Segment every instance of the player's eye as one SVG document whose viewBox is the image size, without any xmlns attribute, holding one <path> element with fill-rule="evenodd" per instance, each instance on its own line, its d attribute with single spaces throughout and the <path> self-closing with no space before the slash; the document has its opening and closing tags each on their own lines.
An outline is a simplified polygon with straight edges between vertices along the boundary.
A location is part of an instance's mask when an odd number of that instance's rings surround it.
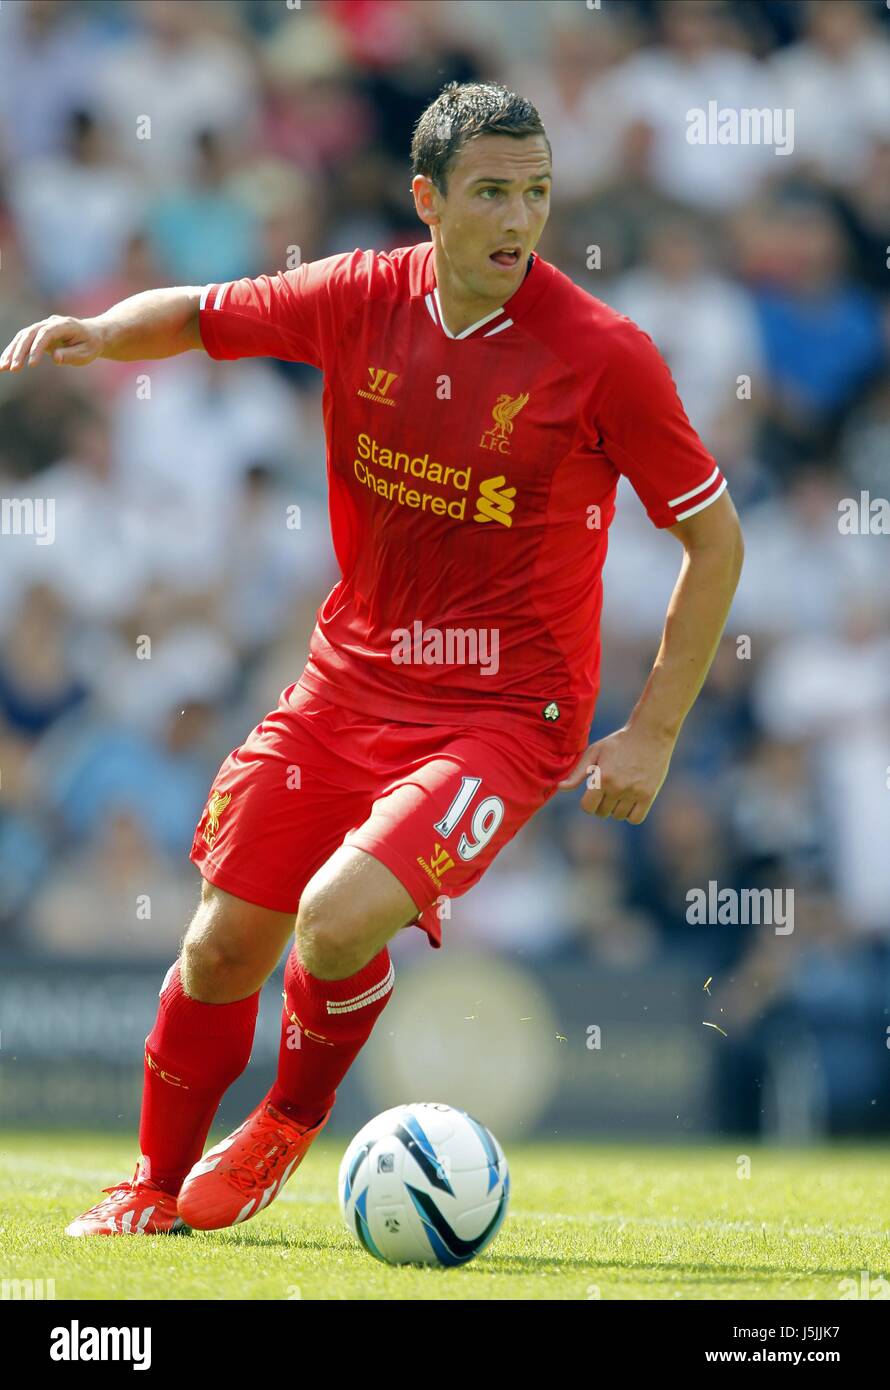
<svg viewBox="0 0 890 1390">
<path fill-rule="evenodd" d="M 489 194 L 499 195 L 502 191 L 499 187 L 490 186 L 480 190 L 482 196 L 484 197 Z"/>
<path fill-rule="evenodd" d="M 546 187 L 542 186 L 537 186 L 530 189 L 529 192 L 535 195 L 539 198 L 543 197 L 547 191 Z"/>
</svg>

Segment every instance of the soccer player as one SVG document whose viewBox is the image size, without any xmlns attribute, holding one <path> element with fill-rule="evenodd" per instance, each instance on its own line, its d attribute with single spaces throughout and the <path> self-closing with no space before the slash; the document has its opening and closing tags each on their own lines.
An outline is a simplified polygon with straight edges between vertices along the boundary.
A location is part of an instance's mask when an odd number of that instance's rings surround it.
<svg viewBox="0 0 890 1390">
<path fill-rule="evenodd" d="M 639 825 L 664 782 L 675 742 L 713 659 L 741 569 L 741 531 L 721 473 L 687 420 L 666 365 L 647 335 L 534 253 L 550 208 L 551 152 L 539 115 L 527 100 L 492 83 L 446 87 L 420 118 L 413 138 L 413 197 L 430 241 L 384 254 L 354 250 L 269 277 L 140 293 L 90 320 L 53 317 L 19 331 L 0 359 L 13 373 L 49 354 L 59 364 L 159 358 L 202 348 L 217 360 L 266 355 L 322 368 L 331 528 L 342 577 L 320 607 L 303 674 L 220 767 L 196 831 L 190 856 L 202 875 L 202 899 L 162 987 L 156 1022 L 146 1042 L 139 1160 L 134 1174 L 67 1228 L 69 1235 L 150 1233 L 226 1227 L 256 1215 L 281 1191 L 330 1115 L 338 1086 L 390 997 L 395 976 L 386 943 L 412 923 L 441 945 L 441 902 L 470 890 L 500 850 L 556 791 L 587 784 L 580 803 L 586 813 Z M 587 747 L 598 684 L 601 575 L 619 475 L 628 477 L 656 527 L 670 530 L 685 550 L 655 665 L 625 726 Z M 289 942 L 279 1064 L 274 1086 L 239 1128 L 201 1157 L 218 1102 L 249 1061 L 260 990 Z"/>
</svg>

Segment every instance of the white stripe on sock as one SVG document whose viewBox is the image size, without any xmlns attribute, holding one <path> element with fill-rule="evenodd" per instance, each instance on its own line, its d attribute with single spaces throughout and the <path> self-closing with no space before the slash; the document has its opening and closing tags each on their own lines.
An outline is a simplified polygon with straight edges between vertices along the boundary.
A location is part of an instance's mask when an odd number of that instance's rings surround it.
<svg viewBox="0 0 890 1390">
<path fill-rule="evenodd" d="M 376 1001 L 392 990 L 394 982 L 394 967 L 390 960 L 389 970 L 383 980 L 358 995 L 346 1000 L 327 1000 L 326 1005 L 328 1014 L 338 1014 L 354 1011 Z"/>
</svg>

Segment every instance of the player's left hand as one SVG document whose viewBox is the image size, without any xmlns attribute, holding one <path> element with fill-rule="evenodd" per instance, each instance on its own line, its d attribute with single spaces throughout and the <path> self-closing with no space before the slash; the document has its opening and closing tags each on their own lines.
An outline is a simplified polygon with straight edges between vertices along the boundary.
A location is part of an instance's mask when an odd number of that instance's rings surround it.
<svg viewBox="0 0 890 1390">
<path fill-rule="evenodd" d="M 559 790 L 570 790 L 587 781 L 587 789 L 581 801 L 581 808 L 589 814 L 638 825 L 644 821 L 666 777 L 676 739 L 625 727 L 591 745 L 583 755 L 570 775 L 558 784 Z"/>
</svg>

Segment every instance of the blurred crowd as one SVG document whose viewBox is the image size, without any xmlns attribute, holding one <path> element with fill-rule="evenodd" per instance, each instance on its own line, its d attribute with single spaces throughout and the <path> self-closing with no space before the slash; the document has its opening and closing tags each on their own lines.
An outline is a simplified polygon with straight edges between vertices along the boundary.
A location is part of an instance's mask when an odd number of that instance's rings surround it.
<svg viewBox="0 0 890 1390">
<path fill-rule="evenodd" d="M 493 946 L 525 957 L 633 966 L 671 958 L 714 977 L 727 1027 L 726 1124 L 737 1122 L 770 1048 L 801 1059 L 777 1105 L 815 1074 L 827 1112 L 890 1114 L 890 523 L 868 509 L 889 496 L 890 15 L 878 0 L 601 0 L 447 0 L 199 0 L 8 0 L 0 14 L 0 347 L 21 327 L 52 312 L 89 316 L 142 289 L 255 275 L 358 246 L 386 249 L 426 238 L 410 201 L 408 146 L 416 116 L 449 79 L 495 78 L 531 97 L 540 110 L 555 156 L 553 211 L 540 253 L 649 332 L 669 362 L 690 418 L 725 472 L 746 533 L 747 564 L 723 644 L 651 816 L 638 830 L 584 817 L 573 794 L 554 798 L 468 897 L 454 904 L 446 943 Z M 216 767 L 300 672 L 317 606 L 337 576 L 327 528 L 319 374 L 306 366 L 261 360 L 221 365 L 193 352 L 165 362 L 39 368 L 0 378 L 0 493 L 6 498 L 55 499 L 54 543 L 0 534 L 0 943 L 4 948 L 124 957 L 174 953 L 199 889 L 187 852 Z M 593 734 L 619 728 L 636 702 L 655 652 L 682 551 L 622 483 L 605 576 L 603 689 Z M 795 889 L 795 930 L 687 923 L 686 893 L 714 879 L 721 887 Z M 688 142 L 687 113 L 709 105 L 793 111 L 792 148 Z M 839 523 L 843 498 L 854 498 L 861 525 Z"/>
</svg>

